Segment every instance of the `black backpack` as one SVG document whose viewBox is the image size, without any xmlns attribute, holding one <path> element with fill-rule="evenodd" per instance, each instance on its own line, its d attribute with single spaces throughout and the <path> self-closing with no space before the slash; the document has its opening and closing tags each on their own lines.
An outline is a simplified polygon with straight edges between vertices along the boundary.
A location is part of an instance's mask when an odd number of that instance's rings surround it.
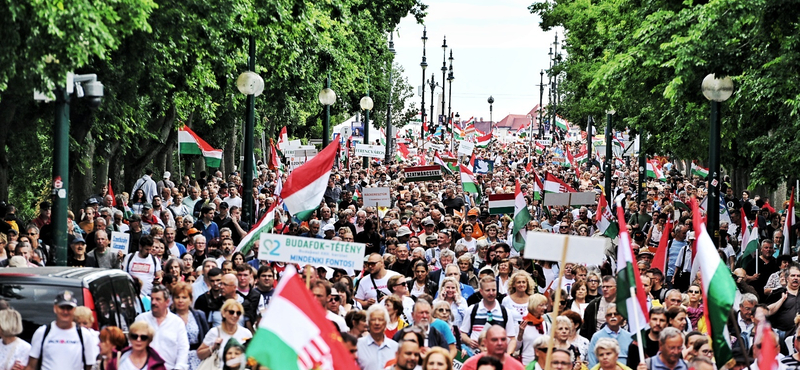
<svg viewBox="0 0 800 370">
<path fill-rule="evenodd" d="M 135 253 L 130 253 L 128 256 L 128 261 L 126 265 L 126 272 L 130 273 L 130 266 L 132 262 L 133 255 L 138 252 L 133 252 Z M 151 257 L 153 261 L 154 266 L 156 266 L 157 267 L 159 265 L 154 255 L 150 254 Z"/>
<path fill-rule="evenodd" d="M 472 326 L 474 326 L 475 319 L 476 317 L 480 302 L 477 304 L 473 305 L 473 309 L 471 310 L 470 319 L 471 326 L 468 335 L 472 335 Z M 498 303 L 496 304 L 500 305 L 503 319 L 501 327 L 502 325 L 505 329 L 505 326 L 508 322 L 508 314 L 506 308 Z M 493 320 L 493 325 L 500 325 L 497 321 Z M 489 322 L 487 319 L 487 325 Z"/>
</svg>

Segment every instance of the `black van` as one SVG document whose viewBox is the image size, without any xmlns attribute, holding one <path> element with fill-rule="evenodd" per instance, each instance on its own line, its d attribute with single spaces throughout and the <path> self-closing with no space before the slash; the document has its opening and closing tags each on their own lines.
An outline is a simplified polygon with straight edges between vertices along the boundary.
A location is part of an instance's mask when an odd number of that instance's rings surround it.
<svg viewBox="0 0 800 370">
<path fill-rule="evenodd" d="M 145 311 L 137 288 L 131 277 L 124 271 L 113 269 L 63 267 L 41 267 L 37 268 L 0 268 L 0 298 L 8 301 L 11 307 L 20 312 L 23 323 L 23 332 L 18 336 L 29 343 L 36 328 L 55 320 L 53 305 L 56 295 L 65 290 L 71 290 L 78 300 L 78 304 L 90 308 L 94 314 L 94 325 L 95 331 L 107 326 L 116 326 L 127 332 L 129 325 L 133 323 L 137 315 Z"/>
</svg>

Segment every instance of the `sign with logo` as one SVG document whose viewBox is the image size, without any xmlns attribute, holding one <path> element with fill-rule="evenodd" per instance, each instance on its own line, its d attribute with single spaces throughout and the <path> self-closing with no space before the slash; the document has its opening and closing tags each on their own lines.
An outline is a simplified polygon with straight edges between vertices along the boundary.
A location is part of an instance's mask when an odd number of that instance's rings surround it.
<svg viewBox="0 0 800 370">
<path fill-rule="evenodd" d="M 471 142 L 465 141 L 459 141 L 459 144 L 457 154 L 459 155 L 470 156 L 472 153 L 474 149 L 475 144 Z"/>
<path fill-rule="evenodd" d="M 379 207 L 391 207 L 391 195 L 389 187 L 379 187 L 377 188 L 363 188 L 361 193 L 363 197 L 365 206 L 371 206 L 376 205 Z"/>
<path fill-rule="evenodd" d="M 480 160 L 475 160 L 475 165 L 473 171 L 476 174 L 487 174 L 493 170 L 493 166 L 494 164 L 491 160 L 485 159 L 478 159 Z"/>
<path fill-rule="evenodd" d="M 385 147 L 378 145 L 356 144 L 355 149 L 355 156 L 378 158 L 383 159 L 385 156 Z"/>
<path fill-rule="evenodd" d="M 551 146 L 552 143 L 551 140 L 535 140 L 535 142 L 543 146 Z"/>
<path fill-rule="evenodd" d="M 260 260 L 292 263 L 296 263 L 302 266 L 308 264 L 315 265 L 321 265 L 334 268 L 361 270 L 363 266 L 363 262 L 366 244 L 312 238 L 300 237 L 268 233 L 261 233 L 260 238 L 260 244 L 258 257 Z"/>
<path fill-rule="evenodd" d="M 405 178 L 405 182 L 428 181 L 441 180 L 442 178 L 441 166 L 437 165 L 432 166 L 426 166 L 408 167 L 404 168 Z"/>
<path fill-rule="evenodd" d="M 112 232 L 111 237 L 110 246 L 112 250 L 118 250 L 122 252 L 127 255 L 131 235 L 126 233 L 120 232 Z"/>
</svg>

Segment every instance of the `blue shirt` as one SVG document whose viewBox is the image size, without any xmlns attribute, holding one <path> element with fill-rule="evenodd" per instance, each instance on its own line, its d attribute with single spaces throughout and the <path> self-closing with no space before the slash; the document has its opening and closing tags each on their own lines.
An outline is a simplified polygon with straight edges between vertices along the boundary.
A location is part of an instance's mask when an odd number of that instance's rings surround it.
<svg viewBox="0 0 800 370">
<path fill-rule="evenodd" d="M 456 339 L 450 326 L 447 322 L 439 319 L 434 319 L 430 326 L 432 327 L 441 333 L 444 337 L 448 345 L 456 343 Z"/>
<path fill-rule="evenodd" d="M 206 238 L 207 243 L 211 241 L 211 239 L 220 237 L 219 229 L 218 225 L 212 221 L 208 227 L 206 227 L 202 220 L 198 220 L 194 225 L 194 227 L 201 231 L 202 235 Z"/>
<path fill-rule="evenodd" d="M 674 276 L 675 272 L 675 266 L 682 249 L 687 243 L 686 241 L 673 240 L 668 250 L 668 256 L 667 269 L 666 276 Z"/>
<path fill-rule="evenodd" d="M 688 370 L 688 366 L 686 362 L 682 359 L 678 359 L 678 362 L 674 368 L 671 368 L 664 364 L 660 357 L 660 352 L 659 355 L 647 359 L 651 361 L 651 366 L 648 366 L 648 369 L 655 370 Z"/>
<path fill-rule="evenodd" d="M 398 347 L 397 342 L 385 336 L 383 342 L 380 346 L 375 342 L 371 335 L 367 335 L 358 339 L 357 346 L 358 366 L 363 370 L 383 370 L 387 361 L 394 358 Z"/>
<path fill-rule="evenodd" d="M 589 352 L 588 356 L 589 366 L 590 369 L 599 363 L 594 351 L 595 345 L 600 338 L 611 338 L 617 340 L 620 347 L 618 362 L 625 364 L 627 360 L 627 353 L 629 345 L 633 342 L 631 333 L 621 328 L 616 333 L 610 330 L 608 326 L 605 326 L 592 336 L 589 347 Z"/>
</svg>

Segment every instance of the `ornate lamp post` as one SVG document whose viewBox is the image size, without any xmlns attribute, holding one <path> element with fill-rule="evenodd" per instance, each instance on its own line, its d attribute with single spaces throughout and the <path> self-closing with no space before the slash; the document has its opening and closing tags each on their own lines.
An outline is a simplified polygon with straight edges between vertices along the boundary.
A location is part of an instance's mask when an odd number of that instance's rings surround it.
<svg viewBox="0 0 800 370">
<path fill-rule="evenodd" d="M 707 230 L 714 235 L 713 239 L 716 245 L 719 241 L 719 210 L 718 210 L 720 182 L 720 103 L 729 99 L 732 94 L 734 88 L 733 81 L 727 76 L 719 78 L 714 74 L 709 74 L 702 80 L 702 93 L 711 102 L 709 164 L 708 187 L 709 210 L 707 213 Z"/>
</svg>

